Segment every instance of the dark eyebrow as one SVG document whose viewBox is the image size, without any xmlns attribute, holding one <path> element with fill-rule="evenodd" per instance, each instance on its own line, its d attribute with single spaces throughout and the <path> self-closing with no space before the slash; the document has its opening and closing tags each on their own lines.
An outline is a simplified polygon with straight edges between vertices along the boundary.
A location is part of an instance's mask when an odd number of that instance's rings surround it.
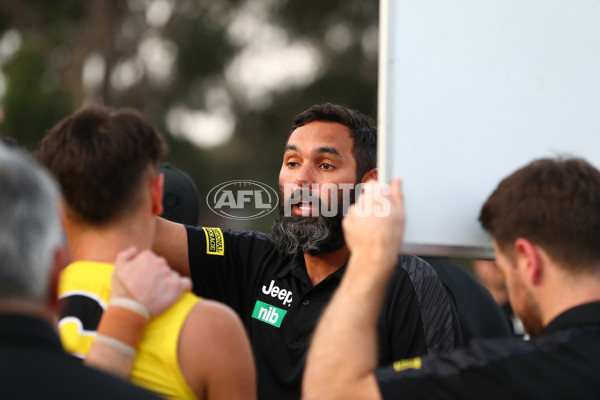
<svg viewBox="0 0 600 400">
<path fill-rule="evenodd" d="M 339 159 L 343 158 L 342 157 L 340 153 L 336 148 L 332 147 L 319 147 L 312 152 L 315 154 L 328 154 L 333 156 Z"/>
<path fill-rule="evenodd" d="M 319 147 L 314 150 L 313 151 L 314 154 L 328 154 L 335 157 L 339 159 L 343 159 L 339 151 L 334 147 L 322 146 L 324 147 Z M 284 152 L 291 151 L 298 151 L 298 147 L 296 145 L 290 144 L 286 146 Z"/>
</svg>

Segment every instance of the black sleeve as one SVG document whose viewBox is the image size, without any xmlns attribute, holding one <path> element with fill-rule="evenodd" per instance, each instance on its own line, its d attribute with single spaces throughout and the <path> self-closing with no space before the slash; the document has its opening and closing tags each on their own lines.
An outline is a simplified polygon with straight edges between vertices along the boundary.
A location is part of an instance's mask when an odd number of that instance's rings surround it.
<svg viewBox="0 0 600 400">
<path fill-rule="evenodd" d="M 497 399 L 520 398 L 517 391 L 511 389 L 517 378 L 507 363 L 513 351 L 521 356 L 514 355 L 514 361 L 522 357 L 527 358 L 527 344 L 518 344 L 504 348 L 503 344 L 491 342 L 481 345 L 475 342 L 473 347 L 461 350 L 448 355 L 431 355 L 398 361 L 384 368 L 380 368 L 375 373 L 383 399 L 427 399 L 431 398 L 440 399 Z"/>
<path fill-rule="evenodd" d="M 274 247 L 268 235 L 256 232 L 242 232 L 223 230 L 218 228 L 198 227 L 187 226 L 188 247 L 190 272 L 193 284 L 193 292 L 200 296 L 224 302 L 240 313 L 244 312 L 250 298 L 250 291 L 256 278 L 256 270 L 268 255 L 272 253 Z"/>
<path fill-rule="evenodd" d="M 588 329 L 584 327 L 560 332 L 556 334 L 528 341 L 515 338 L 474 340 L 465 348 L 446 355 L 429 355 L 419 358 L 398 361 L 387 367 L 378 369 L 375 374 L 383 399 L 566 399 L 597 398 L 600 391 L 600 381 L 598 377 L 600 370 L 600 347 L 598 343 L 598 328 Z"/>
<path fill-rule="evenodd" d="M 379 366 L 387 365 L 396 360 L 427 354 L 428 350 L 418 299 L 408 274 L 404 269 L 397 267 L 387 288 L 382 309 L 378 321 L 378 334 Z"/>
<path fill-rule="evenodd" d="M 455 349 L 457 341 L 455 325 L 459 324 L 457 315 L 453 312 L 452 301 L 434 269 L 424 260 L 414 256 L 403 255 L 399 257 L 399 266 L 408 273 L 418 305 L 428 352 L 439 353 L 446 353 Z"/>
</svg>

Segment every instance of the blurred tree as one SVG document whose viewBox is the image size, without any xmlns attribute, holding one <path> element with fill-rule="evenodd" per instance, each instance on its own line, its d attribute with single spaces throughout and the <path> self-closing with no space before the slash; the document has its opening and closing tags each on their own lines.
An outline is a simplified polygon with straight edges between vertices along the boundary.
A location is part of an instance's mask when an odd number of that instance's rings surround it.
<svg viewBox="0 0 600 400">
<path fill-rule="evenodd" d="M 93 102 L 118 107 L 127 106 L 139 109 L 163 132 L 170 146 L 169 162 L 187 171 L 197 184 L 202 201 L 213 186 L 228 180 L 254 179 L 276 188 L 283 147 L 294 116 L 312 104 L 330 101 L 357 108 L 374 118 L 376 114 L 378 1 L 357 0 L 218 0 L 53 0 L 0 0 L 0 102 L 2 109 L 0 130 L 33 151 L 49 127 L 76 108 Z M 248 222 L 222 220 L 201 204 L 203 223 L 242 229 L 270 230 L 271 216 Z"/>
</svg>

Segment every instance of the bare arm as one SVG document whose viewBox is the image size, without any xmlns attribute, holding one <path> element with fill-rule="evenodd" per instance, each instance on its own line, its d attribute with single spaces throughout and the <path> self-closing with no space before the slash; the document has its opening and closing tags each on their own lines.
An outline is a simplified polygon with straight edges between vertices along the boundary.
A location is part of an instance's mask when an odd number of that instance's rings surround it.
<svg viewBox="0 0 600 400">
<path fill-rule="evenodd" d="M 146 315 L 141 315 L 138 311 L 147 312 L 152 317 L 159 315 L 177 301 L 183 292 L 191 290 L 191 283 L 189 278 L 183 278 L 169 268 L 164 259 L 147 250 L 138 254 L 134 248 L 130 248 L 118 254 L 112 278 L 111 300 L 115 298 L 131 300 L 130 304 L 134 304 L 140 310 L 134 311 L 118 305 L 110 305 L 103 315 L 98 331 L 99 336 L 104 335 L 104 340 L 95 339 L 85 360 L 86 364 L 124 378 L 128 378 L 134 362 L 136 348 L 144 328 L 148 320 Z"/>
<path fill-rule="evenodd" d="M 377 366 L 377 319 L 382 302 L 386 284 L 393 271 L 404 232 L 404 212 L 402 195 L 399 180 L 392 183 L 391 196 L 374 196 L 375 184 L 371 182 L 343 222 L 344 236 L 352 254 L 342 281 L 331 302 L 323 314 L 317 327 L 308 354 L 302 389 L 304 399 L 345 399 L 349 398 L 372 399 L 382 398 L 373 372 Z M 386 201 L 390 204 L 390 213 L 386 216 L 378 217 L 372 212 L 367 216 L 358 216 L 356 208 L 362 207 L 368 211 L 368 205 L 383 206 Z"/>
<path fill-rule="evenodd" d="M 181 369 L 185 378 L 189 385 L 199 398 L 213 399 L 250 400 L 256 399 L 256 382 L 254 361 L 249 341 L 243 326 L 238 316 L 228 307 L 220 303 L 208 300 L 202 300 L 197 304 L 189 315 L 182 329 L 178 349 L 178 357 Z"/>
<path fill-rule="evenodd" d="M 156 231 L 153 246 L 153 251 L 166 259 L 170 267 L 183 276 L 190 276 L 188 253 L 188 246 L 187 233 L 184 225 L 172 222 L 156 216 Z"/>
</svg>

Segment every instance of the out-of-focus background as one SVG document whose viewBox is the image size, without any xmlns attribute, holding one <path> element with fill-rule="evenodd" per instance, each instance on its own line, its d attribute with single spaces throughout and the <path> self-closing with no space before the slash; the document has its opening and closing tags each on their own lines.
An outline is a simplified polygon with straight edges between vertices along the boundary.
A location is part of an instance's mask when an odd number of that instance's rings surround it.
<svg viewBox="0 0 600 400">
<path fill-rule="evenodd" d="M 235 220 L 219 217 L 207 207 L 206 196 L 213 187 L 231 180 L 255 180 L 276 188 L 284 144 L 289 133 L 293 117 L 314 103 L 333 102 L 361 110 L 376 122 L 378 57 L 378 0 L 0 0 L 0 134 L 15 138 L 20 145 L 34 151 L 49 128 L 77 108 L 93 103 L 138 109 L 161 131 L 168 143 L 170 151 L 166 161 L 187 173 L 198 187 L 201 225 L 270 232 L 275 212 L 253 220 Z M 506 303 L 503 287 L 494 289 L 496 267 L 490 262 L 473 271 L 470 259 L 454 259 L 463 267 L 476 274 L 501 304 Z"/>
<path fill-rule="evenodd" d="M 206 207 L 205 196 L 211 188 L 225 181 L 244 179 L 256 180 L 276 188 L 283 147 L 294 116 L 312 104 L 330 101 L 359 109 L 376 120 L 378 35 L 378 1 L 350 0 L 23 0 L 0 0 L 0 134 L 13 137 L 28 150 L 34 150 L 45 132 L 66 115 L 82 105 L 97 103 L 118 107 L 127 106 L 140 110 L 166 137 L 170 150 L 167 161 L 188 173 L 197 185 L 200 197 L 202 223 L 238 229 L 256 229 L 269 232 L 273 214 L 256 220 L 240 221 L 221 219 Z"/>
</svg>

